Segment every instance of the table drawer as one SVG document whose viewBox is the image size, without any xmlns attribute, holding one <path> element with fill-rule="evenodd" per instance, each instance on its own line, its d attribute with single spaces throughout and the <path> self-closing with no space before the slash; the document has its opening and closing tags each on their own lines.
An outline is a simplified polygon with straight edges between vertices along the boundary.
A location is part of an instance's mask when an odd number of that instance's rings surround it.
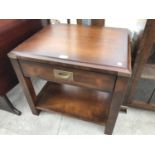
<svg viewBox="0 0 155 155">
<path fill-rule="evenodd" d="M 89 71 L 74 69 L 69 68 L 65 67 L 55 66 L 48 64 L 36 62 L 29 61 L 29 62 L 21 60 L 20 63 L 24 76 L 31 77 L 38 77 L 42 79 L 55 82 L 62 83 L 70 84 L 80 86 L 97 89 L 100 90 L 108 91 L 112 91 L 115 81 L 115 76 L 107 74 L 103 74 Z"/>
</svg>

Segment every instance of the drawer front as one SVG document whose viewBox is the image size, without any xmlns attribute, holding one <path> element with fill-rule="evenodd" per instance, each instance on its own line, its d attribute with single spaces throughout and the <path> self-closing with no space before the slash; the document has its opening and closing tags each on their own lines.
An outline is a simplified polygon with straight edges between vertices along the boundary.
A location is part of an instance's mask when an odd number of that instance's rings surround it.
<svg viewBox="0 0 155 155">
<path fill-rule="evenodd" d="M 61 83 L 71 84 L 74 85 L 81 86 L 89 88 L 92 88 L 100 90 L 108 91 L 112 91 L 115 83 L 115 76 L 111 75 L 104 74 L 92 72 L 83 70 L 73 69 L 65 67 L 59 67 L 48 64 L 41 63 L 37 62 L 34 62 L 20 61 L 20 63 L 24 76 L 29 77 L 38 77 L 45 80 L 50 81 Z"/>
</svg>

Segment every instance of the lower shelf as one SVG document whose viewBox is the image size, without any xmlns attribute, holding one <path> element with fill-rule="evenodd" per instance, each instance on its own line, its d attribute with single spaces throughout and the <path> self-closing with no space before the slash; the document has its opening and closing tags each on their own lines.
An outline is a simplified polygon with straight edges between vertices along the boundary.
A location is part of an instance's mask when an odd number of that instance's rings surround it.
<svg viewBox="0 0 155 155">
<path fill-rule="evenodd" d="M 155 104 L 151 104 L 153 103 L 149 104 L 142 101 L 134 100 L 135 101 L 131 101 L 133 102 L 128 105 L 131 107 L 138 108 L 142 109 L 155 111 Z"/>
<path fill-rule="evenodd" d="M 111 95 L 112 94 L 99 91 L 73 86 L 67 85 L 63 85 L 54 83 L 50 83 L 43 92 L 41 96 L 39 98 L 36 105 L 36 108 L 40 110 L 47 111 L 55 111 L 63 113 L 70 115 L 75 116 L 82 119 L 95 122 L 98 123 L 104 123 L 107 119 L 108 111 L 110 104 L 111 99 Z"/>
</svg>

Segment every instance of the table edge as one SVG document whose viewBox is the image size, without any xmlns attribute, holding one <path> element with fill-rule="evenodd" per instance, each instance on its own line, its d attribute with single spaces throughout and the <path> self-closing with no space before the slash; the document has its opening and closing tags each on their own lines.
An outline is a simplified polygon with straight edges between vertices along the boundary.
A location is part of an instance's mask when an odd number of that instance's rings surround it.
<svg viewBox="0 0 155 155">
<path fill-rule="evenodd" d="M 19 54 L 14 53 L 17 51 L 10 51 L 12 52 L 8 53 L 8 57 L 11 59 L 23 60 L 32 61 L 42 62 L 46 63 L 50 63 L 50 62 L 62 64 L 71 65 L 75 66 L 84 67 L 96 69 L 104 71 L 105 69 L 105 71 L 109 71 L 113 72 L 118 73 L 118 76 L 129 77 L 131 77 L 131 63 L 129 63 L 128 68 L 123 68 L 111 66 L 101 65 L 94 64 L 82 62 L 77 61 L 73 61 L 69 60 L 56 58 L 52 57 L 52 58 L 41 56 L 42 57 L 34 55 L 32 56 L 34 57 L 29 57 L 28 54 L 24 55 L 23 53 Z M 131 59 L 130 52 L 128 52 L 129 56 L 129 57 L 128 61 L 131 62 L 130 57 Z"/>
</svg>

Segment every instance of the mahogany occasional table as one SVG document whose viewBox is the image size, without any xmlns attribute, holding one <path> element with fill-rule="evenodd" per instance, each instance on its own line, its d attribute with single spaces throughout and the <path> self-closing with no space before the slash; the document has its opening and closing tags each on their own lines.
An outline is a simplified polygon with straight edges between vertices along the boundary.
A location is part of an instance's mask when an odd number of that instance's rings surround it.
<svg viewBox="0 0 155 155">
<path fill-rule="evenodd" d="M 125 95 L 128 81 L 131 74 L 131 64 L 129 47 L 128 32 L 126 29 L 112 28 L 106 28 L 86 27 L 78 25 L 57 24 L 48 26 L 31 37 L 9 53 L 9 56 L 25 94 L 33 114 L 38 115 L 40 110 L 45 111 L 55 111 L 74 116 L 86 120 L 98 123 L 105 124 L 105 134 L 112 134 L 119 111 Z M 42 89 L 42 90 L 37 96 L 34 90 L 30 77 L 38 77 L 48 81 Z"/>
</svg>

